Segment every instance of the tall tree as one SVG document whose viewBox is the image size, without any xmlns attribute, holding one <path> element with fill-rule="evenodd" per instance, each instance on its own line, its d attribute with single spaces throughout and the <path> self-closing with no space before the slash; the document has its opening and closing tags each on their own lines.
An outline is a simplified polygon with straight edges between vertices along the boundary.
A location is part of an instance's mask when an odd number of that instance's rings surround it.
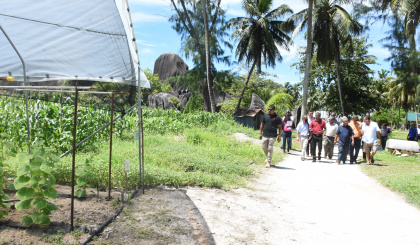
<svg viewBox="0 0 420 245">
<path fill-rule="evenodd" d="M 312 25 L 313 17 L 312 18 L 314 0 L 308 0 L 308 7 L 307 11 L 303 10 L 293 16 L 288 20 L 293 22 L 298 21 L 301 23 L 297 26 L 292 35 L 292 39 L 300 32 L 301 32 L 304 27 L 307 26 L 307 31 L 306 35 L 307 43 L 306 50 L 307 48 L 306 57 L 305 69 L 304 78 L 302 96 L 302 106 L 301 115 L 306 115 L 307 111 L 308 99 L 308 95 L 310 70 L 311 66 L 310 64 L 312 57 L 312 44 L 313 40 L 312 37 L 313 29 Z"/>
<path fill-rule="evenodd" d="M 205 78 L 206 83 L 204 95 L 208 95 L 209 103 L 206 103 L 208 110 L 215 112 L 214 85 L 215 70 L 213 64 L 213 60 L 230 64 L 228 56 L 224 56 L 224 51 L 221 47 L 222 44 L 230 50 L 232 46 L 222 38 L 228 35 L 223 27 L 225 23 L 224 19 L 225 11 L 220 8 L 220 0 L 213 1 L 211 0 L 204 1 L 204 7 L 202 0 L 191 0 L 193 1 L 179 0 L 177 5 L 174 0 L 170 0 L 176 13 L 169 19 L 174 23 L 173 27 L 178 33 L 182 35 L 182 47 L 186 57 L 192 56 L 193 60 L 198 70 L 202 71 L 203 78 Z"/>
<path fill-rule="evenodd" d="M 287 32 L 292 30 L 291 24 L 277 19 L 287 14 L 293 13 L 291 9 L 286 5 L 282 5 L 272 11 L 271 8 L 273 3 L 272 0 L 243 0 L 243 8 L 249 17 L 241 17 L 233 18 L 228 21 L 228 27 L 234 30 L 231 37 L 235 39 L 238 43 L 236 51 L 236 55 L 239 61 L 245 61 L 247 65 L 252 65 L 249 72 L 238 102 L 237 109 L 240 108 L 241 101 L 250 78 L 255 67 L 257 68 L 257 72 L 261 72 L 262 62 L 263 60 L 266 66 L 274 67 L 276 61 L 282 62 L 282 57 L 278 48 L 282 47 L 288 51 L 290 38 Z"/>
</svg>

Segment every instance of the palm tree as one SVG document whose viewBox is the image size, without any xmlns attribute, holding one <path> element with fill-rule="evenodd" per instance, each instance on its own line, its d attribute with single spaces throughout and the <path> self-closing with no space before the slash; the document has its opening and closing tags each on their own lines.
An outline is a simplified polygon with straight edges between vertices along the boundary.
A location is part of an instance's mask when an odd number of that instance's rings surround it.
<svg viewBox="0 0 420 245">
<path fill-rule="evenodd" d="M 326 0 L 320 0 L 315 3 L 313 21 L 314 26 L 313 31 L 313 41 L 317 46 L 317 62 L 326 65 L 330 65 L 333 61 L 336 69 L 336 80 L 338 88 L 342 114 L 345 115 L 345 110 L 341 82 L 342 84 L 342 79 L 339 68 L 341 55 L 340 52 L 340 44 L 344 44 L 349 43 L 348 47 L 352 50 L 352 35 L 358 35 L 362 33 L 363 27 L 361 24 L 351 17 L 349 13 L 342 7 L 338 4 L 350 2 L 343 0 L 334 0 L 330 1 Z M 292 16 L 291 20 L 302 21 L 297 26 L 294 33 L 301 31 L 308 21 L 308 8 Z"/>
<path fill-rule="evenodd" d="M 307 47 L 305 69 L 302 98 L 302 104 L 301 115 L 306 115 L 307 110 L 307 106 L 309 81 L 309 75 L 311 66 L 310 64 L 312 57 L 312 34 L 313 30 L 312 25 L 313 17 L 312 19 L 313 6 L 314 0 L 308 0 L 308 7 L 307 11 L 302 11 L 295 15 L 290 18 L 291 21 L 302 19 L 305 20 L 300 22 L 300 25 L 297 26 L 292 35 L 292 41 L 296 35 L 303 29 L 303 27 L 307 25 L 307 36 L 306 34 L 307 42 Z"/>
<path fill-rule="evenodd" d="M 236 53 L 239 62 L 245 60 L 247 65 L 252 64 L 243 89 L 238 102 L 237 109 L 239 109 L 241 101 L 250 78 L 255 67 L 257 68 L 257 72 L 261 73 L 261 65 L 263 60 L 266 66 L 274 67 L 276 60 L 282 62 L 282 57 L 278 48 L 282 47 L 288 51 L 290 38 L 286 33 L 292 29 L 290 24 L 277 19 L 283 16 L 294 12 L 286 5 L 282 5 L 274 10 L 271 10 L 273 0 L 243 0 L 243 7 L 249 17 L 241 17 L 233 18 L 228 21 L 228 28 L 235 29 L 231 36 L 238 42 Z"/>
</svg>

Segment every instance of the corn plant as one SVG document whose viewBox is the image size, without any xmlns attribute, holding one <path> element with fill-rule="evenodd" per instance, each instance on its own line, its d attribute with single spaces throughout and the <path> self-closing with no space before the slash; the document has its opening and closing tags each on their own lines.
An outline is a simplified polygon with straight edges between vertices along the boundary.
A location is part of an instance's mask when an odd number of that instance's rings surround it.
<svg viewBox="0 0 420 245">
<path fill-rule="evenodd" d="M 51 153 L 51 149 L 45 147 L 43 139 L 37 138 L 34 143 L 31 154 L 25 153 L 20 155 L 20 160 L 29 163 L 23 165 L 17 169 L 17 177 L 14 181 L 14 186 L 18 190 L 16 194 L 20 201 L 15 206 L 17 210 L 31 209 L 34 211 L 22 217 L 22 224 L 25 225 L 37 224 L 42 225 L 47 225 L 51 222 L 49 216 L 51 212 L 59 209 L 55 205 L 47 201 L 47 199 L 57 199 L 57 192 L 53 187 L 56 181 L 55 177 L 51 174 L 54 168 L 54 162 L 58 162 L 59 158 Z"/>
<path fill-rule="evenodd" d="M 10 200 L 10 198 L 4 191 L 4 189 L 9 189 L 9 190 L 14 188 L 13 185 L 8 185 L 7 177 L 8 178 L 13 177 L 9 172 L 7 167 L 4 163 L 5 158 L 4 154 L 8 154 L 10 155 L 14 154 L 10 151 L 12 150 L 14 146 L 12 142 L 8 141 L 9 137 L 7 134 L 1 132 L 0 137 L 0 151 L 1 149 L 0 158 L 0 219 L 7 215 L 8 215 L 8 211 L 6 209 L 10 206 L 2 201 L 6 200 Z"/>
</svg>

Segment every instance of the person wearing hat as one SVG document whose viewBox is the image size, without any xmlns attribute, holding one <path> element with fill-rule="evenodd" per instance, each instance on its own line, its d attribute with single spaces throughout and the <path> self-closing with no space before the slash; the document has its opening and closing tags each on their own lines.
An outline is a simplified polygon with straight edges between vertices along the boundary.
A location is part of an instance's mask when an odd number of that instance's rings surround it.
<svg viewBox="0 0 420 245">
<path fill-rule="evenodd" d="M 350 143 L 350 141 L 353 146 L 354 144 L 354 134 L 352 128 L 347 124 L 349 123 L 348 118 L 344 116 L 345 117 L 342 117 L 343 124 L 340 125 L 337 130 L 335 137 L 335 143 L 339 142 L 338 143 L 338 150 L 339 150 L 338 154 L 338 158 L 336 161 L 339 165 L 341 161 L 344 165 L 346 160 L 349 149 Z M 354 162 L 350 161 L 350 165 Z"/>
<path fill-rule="evenodd" d="M 268 169 L 271 165 L 272 156 L 273 152 L 273 148 L 276 138 L 279 143 L 280 141 L 280 135 L 282 131 L 281 124 L 282 126 L 282 121 L 280 117 L 275 113 L 275 106 L 271 104 L 268 108 L 268 113 L 263 116 L 261 125 L 260 126 L 260 133 L 259 138 L 262 139 L 262 144 L 263 150 L 267 157 L 265 161 L 266 162 L 266 166 Z M 277 130 L 279 130 L 279 134 L 277 134 Z"/>
</svg>

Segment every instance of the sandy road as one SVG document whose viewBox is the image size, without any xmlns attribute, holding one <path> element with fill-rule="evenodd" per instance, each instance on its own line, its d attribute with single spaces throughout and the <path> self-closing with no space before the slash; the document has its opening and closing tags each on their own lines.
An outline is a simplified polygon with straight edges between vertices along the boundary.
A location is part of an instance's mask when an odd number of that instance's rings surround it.
<svg viewBox="0 0 420 245">
<path fill-rule="evenodd" d="M 186 189 L 186 193 L 202 215 L 209 229 L 216 244 L 398 244 L 420 244 L 420 210 L 406 203 L 401 196 L 387 189 L 362 173 L 358 165 L 337 165 L 335 161 L 323 159 L 319 162 L 313 163 L 309 160 L 301 161 L 299 156 L 295 153 L 290 155 L 283 161 L 268 169 L 263 169 L 261 174 L 255 181 L 249 184 L 255 189 L 238 189 L 228 192 L 215 189 Z"/>
</svg>

